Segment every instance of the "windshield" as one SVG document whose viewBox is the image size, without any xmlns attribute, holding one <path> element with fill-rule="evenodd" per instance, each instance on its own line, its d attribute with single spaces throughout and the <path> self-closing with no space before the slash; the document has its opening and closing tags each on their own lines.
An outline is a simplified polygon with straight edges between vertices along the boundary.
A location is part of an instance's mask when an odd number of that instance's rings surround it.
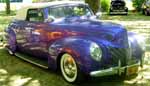
<svg viewBox="0 0 150 86">
<path fill-rule="evenodd" d="M 76 6 L 61 6 L 57 7 L 49 8 L 49 16 L 56 18 L 60 18 L 74 16 L 92 16 L 93 15 L 92 11 L 87 7 L 89 6 L 83 5 L 76 5 L 78 6 L 74 5 Z"/>
</svg>

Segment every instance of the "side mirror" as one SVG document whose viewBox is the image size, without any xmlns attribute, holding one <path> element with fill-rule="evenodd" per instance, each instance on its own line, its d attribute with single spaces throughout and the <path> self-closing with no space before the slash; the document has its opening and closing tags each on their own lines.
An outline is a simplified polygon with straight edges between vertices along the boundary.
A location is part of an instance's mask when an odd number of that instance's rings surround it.
<svg viewBox="0 0 150 86">
<path fill-rule="evenodd" d="M 48 18 L 44 20 L 46 21 L 44 22 L 52 22 L 56 19 L 52 16 L 48 16 Z"/>
<path fill-rule="evenodd" d="M 96 14 L 96 18 L 99 19 L 101 18 L 102 14 L 101 12 L 97 12 Z"/>
</svg>

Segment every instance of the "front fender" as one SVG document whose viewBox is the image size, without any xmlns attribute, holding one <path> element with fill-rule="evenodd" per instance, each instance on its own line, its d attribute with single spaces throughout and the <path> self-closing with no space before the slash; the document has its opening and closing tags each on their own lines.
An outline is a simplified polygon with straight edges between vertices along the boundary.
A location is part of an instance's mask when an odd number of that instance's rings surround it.
<svg viewBox="0 0 150 86">
<path fill-rule="evenodd" d="M 140 35 L 137 34 L 132 32 L 128 32 L 128 41 L 130 42 L 132 51 L 132 56 L 137 57 L 135 58 L 141 59 L 142 58 L 145 51 L 143 51 L 138 43 L 138 40 L 140 40 L 136 37 Z"/>
<path fill-rule="evenodd" d="M 59 56 L 63 53 L 68 53 L 72 55 L 76 61 L 81 71 L 88 74 L 91 71 L 100 67 L 99 62 L 96 61 L 91 58 L 90 52 L 89 50 L 91 43 L 92 43 L 94 42 L 89 39 L 87 39 L 83 37 L 67 37 L 69 38 L 65 38 L 57 41 L 52 44 L 49 48 L 49 52 L 51 56 L 53 56 L 54 59 L 52 60 L 55 61 L 56 66 L 57 65 L 56 67 L 58 67 L 58 64 L 56 64 L 58 62 L 59 62 L 60 57 Z"/>
</svg>

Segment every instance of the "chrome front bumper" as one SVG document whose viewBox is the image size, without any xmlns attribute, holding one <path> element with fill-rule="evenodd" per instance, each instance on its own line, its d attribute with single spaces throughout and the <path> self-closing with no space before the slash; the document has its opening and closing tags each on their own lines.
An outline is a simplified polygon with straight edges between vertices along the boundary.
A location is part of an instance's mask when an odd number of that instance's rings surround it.
<svg viewBox="0 0 150 86">
<path fill-rule="evenodd" d="M 117 12 L 111 12 L 108 14 L 127 14 L 129 12 L 123 12 L 119 11 L 121 12 L 117 11 L 119 12 L 115 11 Z"/>
<path fill-rule="evenodd" d="M 122 62 L 118 61 L 118 66 L 116 67 L 112 67 L 108 69 L 95 71 L 90 72 L 90 76 L 95 77 L 107 76 L 111 75 L 115 75 L 116 74 L 121 75 L 122 73 L 126 73 L 126 69 L 128 68 L 135 67 L 139 67 L 140 65 L 140 63 L 135 64 L 122 67 L 121 68 L 121 63 Z"/>
</svg>

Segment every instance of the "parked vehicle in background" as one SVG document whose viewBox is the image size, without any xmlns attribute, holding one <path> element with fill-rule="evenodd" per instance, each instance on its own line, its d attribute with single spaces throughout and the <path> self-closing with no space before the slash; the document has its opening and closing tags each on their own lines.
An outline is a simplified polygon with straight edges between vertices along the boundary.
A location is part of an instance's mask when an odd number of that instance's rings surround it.
<svg viewBox="0 0 150 86">
<path fill-rule="evenodd" d="M 148 16 L 149 14 L 150 16 L 150 0 L 145 0 L 145 1 L 142 6 L 142 10 L 143 14 Z"/>
<path fill-rule="evenodd" d="M 112 0 L 111 3 L 109 12 L 110 16 L 112 14 L 122 14 L 127 15 L 128 13 L 128 7 L 127 9 L 126 4 L 124 0 Z"/>
<path fill-rule="evenodd" d="M 16 19 L 9 24 L 8 28 L 6 28 L 7 48 L 9 53 L 17 56 L 27 61 L 37 65 L 44 68 L 56 70 L 59 68 L 65 80 L 71 83 L 80 82 L 84 77 L 84 75 L 93 77 L 97 77 L 113 75 L 117 74 L 122 76 L 122 74 L 127 75 L 137 74 L 140 63 L 142 66 L 142 58 L 145 48 L 144 41 L 141 36 L 131 32 L 127 32 L 127 30 L 123 26 L 109 22 L 105 22 L 97 20 L 98 14 L 96 17 L 92 11 L 87 4 L 79 2 L 49 2 L 51 3 L 32 4 L 32 6 L 28 6 L 19 10 L 17 13 Z"/>
</svg>

